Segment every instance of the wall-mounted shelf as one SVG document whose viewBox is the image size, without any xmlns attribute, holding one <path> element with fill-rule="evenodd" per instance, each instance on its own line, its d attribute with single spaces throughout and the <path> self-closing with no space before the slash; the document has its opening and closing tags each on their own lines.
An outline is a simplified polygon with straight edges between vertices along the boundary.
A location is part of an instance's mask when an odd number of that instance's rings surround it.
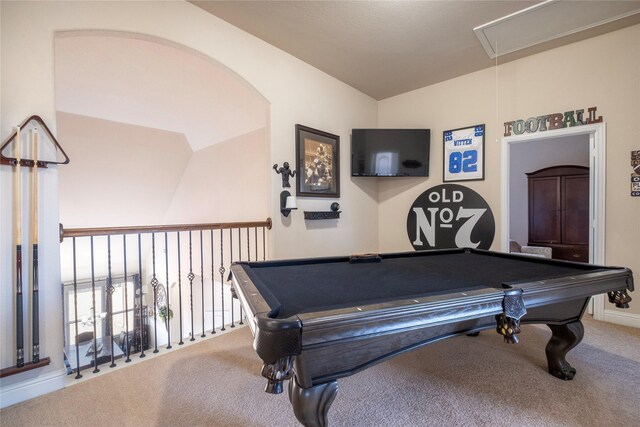
<svg viewBox="0 0 640 427">
<path fill-rule="evenodd" d="M 304 220 L 318 220 L 339 219 L 341 211 L 304 211 Z"/>
</svg>

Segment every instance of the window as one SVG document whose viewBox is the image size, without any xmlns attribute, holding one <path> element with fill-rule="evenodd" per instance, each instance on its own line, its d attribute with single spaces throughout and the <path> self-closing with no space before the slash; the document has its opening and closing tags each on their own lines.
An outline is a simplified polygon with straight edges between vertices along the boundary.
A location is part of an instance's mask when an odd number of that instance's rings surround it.
<svg viewBox="0 0 640 427">
<path fill-rule="evenodd" d="M 98 338 L 111 335 L 117 336 L 122 332 L 131 331 L 134 327 L 135 308 L 139 306 L 139 288 L 137 276 L 132 276 L 125 282 L 124 278 L 112 278 L 114 291 L 111 296 L 112 310 L 113 315 L 112 320 L 113 333 L 111 333 L 108 315 L 109 311 L 108 303 L 107 278 L 96 279 L 93 286 L 91 281 L 85 281 L 77 283 L 77 291 L 74 295 L 74 287 L 72 282 L 63 284 L 64 295 L 65 337 L 65 345 L 75 345 L 77 336 L 86 333 L 93 337 L 95 325 L 95 333 Z M 77 319 L 76 316 L 76 302 L 77 304 Z"/>
</svg>

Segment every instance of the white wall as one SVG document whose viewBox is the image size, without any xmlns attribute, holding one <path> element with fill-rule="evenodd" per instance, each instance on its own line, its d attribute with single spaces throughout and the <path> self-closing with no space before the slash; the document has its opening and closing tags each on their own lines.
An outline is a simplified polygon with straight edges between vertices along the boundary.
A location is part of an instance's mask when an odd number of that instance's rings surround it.
<svg viewBox="0 0 640 427">
<path fill-rule="evenodd" d="M 578 135 L 577 136 L 512 144 L 510 152 L 509 202 L 510 206 L 509 238 L 516 241 L 522 245 L 526 245 L 528 237 L 528 183 L 526 173 L 534 172 L 543 168 L 560 165 L 575 165 L 589 167 L 589 135 Z"/>
<path fill-rule="evenodd" d="M 272 177 L 269 173 L 269 156 L 264 128 L 195 152 L 182 172 L 182 176 L 164 216 L 164 224 L 171 224 L 244 221 L 264 220 L 269 216 L 268 203 L 269 181 Z"/>
<path fill-rule="evenodd" d="M 341 136 L 341 219 L 336 221 L 303 221 L 301 210 L 326 210 L 332 199 L 299 199 L 299 210 L 285 220 L 279 213 L 280 177 L 271 171 L 269 209 L 274 225 L 270 238 L 272 258 L 410 249 L 405 227 L 407 210 L 413 200 L 428 187 L 442 183 L 442 132 L 446 130 L 479 123 L 487 123 L 485 180 L 467 184 L 486 198 L 500 224 L 500 139 L 503 121 L 597 105 L 607 124 L 607 263 L 625 265 L 640 272 L 637 250 L 640 228 L 631 219 L 640 217 L 640 204 L 629 196 L 629 152 L 637 147 L 640 123 L 635 116 L 640 109 L 640 82 L 637 75 L 640 64 L 640 25 L 499 66 L 496 81 L 496 69 L 485 70 L 378 102 L 281 51 L 185 2 L 1 2 L 1 94 L 2 118 L 0 135 L 4 140 L 16 124 L 32 114 L 40 114 L 56 134 L 54 79 L 54 36 L 56 31 L 97 29 L 130 32 L 158 38 L 196 50 L 228 67 L 257 91 L 270 105 L 270 119 L 267 131 L 270 148 L 270 163 L 294 162 L 294 124 L 299 123 Z M 59 280 L 60 276 L 58 233 L 58 168 L 50 168 L 41 175 L 41 317 L 47 319 L 42 335 L 41 355 L 52 357 L 52 366 L 1 380 L 3 406 L 28 393 L 38 381 L 38 394 L 60 386 L 62 334 Z M 432 129 L 431 177 L 427 179 L 369 180 L 349 178 L 350 129 L 376 127 L 424 127 Z M 12 284 L 12 219 L 11 208 L 12 180 L 10 168 L 0 169 L 0 282 Z M 1 367 L 13 365 L 13 334 L 3 327 Z M 2 286 L 2 325 L 12 325 L 10 304 L 13 299 L 9 286 Z"/>
<path fill-rule="evenodd" d="M 379 102 L 379 128 L 431 128 L 430 176 L 426 178 L 415 178 L 385 179 L 380 181 L 379 200 L 379 247 L 381 252 L 388 252 L 413 250 L 407 232 L 406 223 L 410 207 L 416 198 L 428 188 L 442 183 L 443 169 L 443 131 L 482 123 L 486 123 L 485 148 L 485 180 L 461 183 L 482 195 L 492 209 L 497 226 L 499 222 L 499 187 L 500 163 L 499 148 L 496 141 L 495 110 L 495 83 L 490 84 L 484 80 L 495 74 L 495 71 L 484 70 L 384 100 Z M 478 81 L 478 75 L 482 75 L 482 81 Z"/>
<path fill-rule="evenodd" d="M 375 127 L 377 119 L 377 104 L 375 100 L 188 3 L 159 1 L 153 2 L 0 2 L 2 63 L 1 70 L 2 140 L 8 136 L 14 126 L 32 114 L 39 114 L 56 134 L 54 67 L 54 37 L 56 31 L 85 30 L 107 30 L 128 32 L 157 38 L 198 51 L 232 70 L 270 104 L 270 122 L 267 130 L 270 147 L 269 164 L 294 161 L 294 125 L 299 123 L 340 135 L 342 139 L 341 185 L 344 214 L 335 226 L 324 228 L 318 224 L 305 224 L 300 211 L 293 213 L 289 222 L 282 221 L 277 200 L 280 192 L 281 178 L 273 173 L 269 181 L 270 216 L 275 220 L 270 234 L 271 256 L 276 258 L 321 254 L 369 251 L 377 249 L 376 184 L 372 182 L 361 184 L 349 180 L 349 131 L 355 127 Z M 54 375 L 48 384 L 55 382 L 62 367 L 62 346 L 58 228 L 58 175 L 55 167 L 42 173 L 41 227 L 41 318 L 46 319 L 46 330 L 42 331 L 41 354 L 52 358 L 52 366 L 2 379 L 2 406 L 21 393 L 12 387 Z M 12 181 L 10 168 L 2 167 L 0 173 L 0 194 L 2 201 L 0 225 L 0 266 L 2 283 L 12 283 L 12 222 L 11 207 Z M 13 366 L 14 337 L 8 332 L 3 332 L 0 366 Z M 11 325 L 11 291 L 7 285 L 2 292 L 2 325 Z M 328 200 L 299 200 L 300 209 L 326 209 Z M 25 267 L 25 281 L 30 278 Z"/>
<path fill-rule="evenodd" d="M 59 169 L 59 198 L 60 220 L 66 228 L 97 227 L 161 224 L 185 170 L 193 154 L 188 142 L 183 134 L 71 114 L 58 112 L 56 116 L 59 140 L 72 161 Z"/>
<path fill-rule="evenodd" d="M 384 100 L 379 103 L 379 127 L 410 126 L 432 128 L 431 177 L 421 180 L 380 182 L 379 227 L 380 251 L 411 250 L 406 230 L 406 218 L 412 202 L 428 188 L 442 183 L 443 131 L 481 123 L 486 123 L 485 150 L 485 180 L 465 184 L 483 196 L 492 208 L 496 221 L 496 236 L 500 236 L 501 215 L 508 214 L 500 211 L 501 156 L 504 122 L 536 116 L 596 106 L 606 125 L 606 225 L 605 264 L 626 266 L 640 272 L 640 261 L 637 245 L 640 240 L 640 199 L 630 197 L 630 151 L 637 150 L 640 125 L 637 114 L 640 109 L 640 24 L 617 31 L 487 69 Z M 632 304 L 630 309 L 623 312 L 609 306 L 612 311 L 639 317 L 640 304 Z M 501 239 L 494 239 L 492 250 L 501 250 Z"/>
<path fill-rule="evenodd" d="M 137 34 L 91 30 L 57 32 L 55 39 L 55 72 L 56 108 L 60 111 L 183 134 L 193 151 L 266 127 L 265 107 L 266 101 L 241 79 L 217 62 L 194 50 L 164 42 L 159 43 L 153 39 Z"/>
</svg>

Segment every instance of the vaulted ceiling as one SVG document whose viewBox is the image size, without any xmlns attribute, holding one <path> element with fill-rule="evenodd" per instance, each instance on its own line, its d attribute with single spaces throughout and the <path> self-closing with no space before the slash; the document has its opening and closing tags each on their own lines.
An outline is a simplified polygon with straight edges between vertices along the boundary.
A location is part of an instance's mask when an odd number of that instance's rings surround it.
<svg viewBox="0 0 640 427">
<path fill-rule="evenodd" d="M 474 28 L 533 6 L 541 5 L 526 13 L 523 20 L 510 21 L 505 26 L 493 28 L 498 50 L 514 41 L 527 45 L 532 43 L 526 36 L 533 36 L 535 45 L 498 57 L 498 62 L 502 63 L 635 24 L 640 23 L 640 1 L 460 1 L 216 1 L 189 0 L 195 5 L 281 49 L 378 100 L 496 65 L 496 60 L 490 58 L 474 32 Z"/>
<path fill-rule="evenodd" d="M 194 1 L 194 5 L 262 39 L 374 98 L 379 100 L 555 47 L 635 24 L 640 23 L 640 1 L 304 1 Z M 67 34 L 56 37 L 56 106 L 59 111 L 184 134 L 193 151 L 263 128 L 267 121 L 267 102 L 227 69 L 195 52 L 143 38 L 94 32 L 86 34 Z M 532 7 L 523 21 L 509 20 L 505 26 L 489 26 L 482 35 L 487 37 L 490 49 L 497 43 L 498 59 L 491 58 L 474 32 L 476 27 Z M 546 41 L 501 55 L 501 48 L 512 43 L 531 44 L 526 35 Z M 555 39 L 540 29 L 565 35 Z M 572 24 L 574 28 L 562 29 L 564 24 Z"/>
</svg>

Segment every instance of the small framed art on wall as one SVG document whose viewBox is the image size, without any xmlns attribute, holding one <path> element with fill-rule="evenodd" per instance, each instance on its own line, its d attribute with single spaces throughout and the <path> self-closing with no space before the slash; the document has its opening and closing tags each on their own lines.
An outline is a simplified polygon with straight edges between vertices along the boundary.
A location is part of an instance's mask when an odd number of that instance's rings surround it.
<svg viewBox="0 0 640 427">
<path fill-rule="evenodd" d="M 339 173 L 339 143 L 340 137 L 329 133 L 297 124 L 296 128 L 296 162 L 297 176 L 296 197 L 331 197 L 336 198 L 340 196 Z"/>
</svg>

